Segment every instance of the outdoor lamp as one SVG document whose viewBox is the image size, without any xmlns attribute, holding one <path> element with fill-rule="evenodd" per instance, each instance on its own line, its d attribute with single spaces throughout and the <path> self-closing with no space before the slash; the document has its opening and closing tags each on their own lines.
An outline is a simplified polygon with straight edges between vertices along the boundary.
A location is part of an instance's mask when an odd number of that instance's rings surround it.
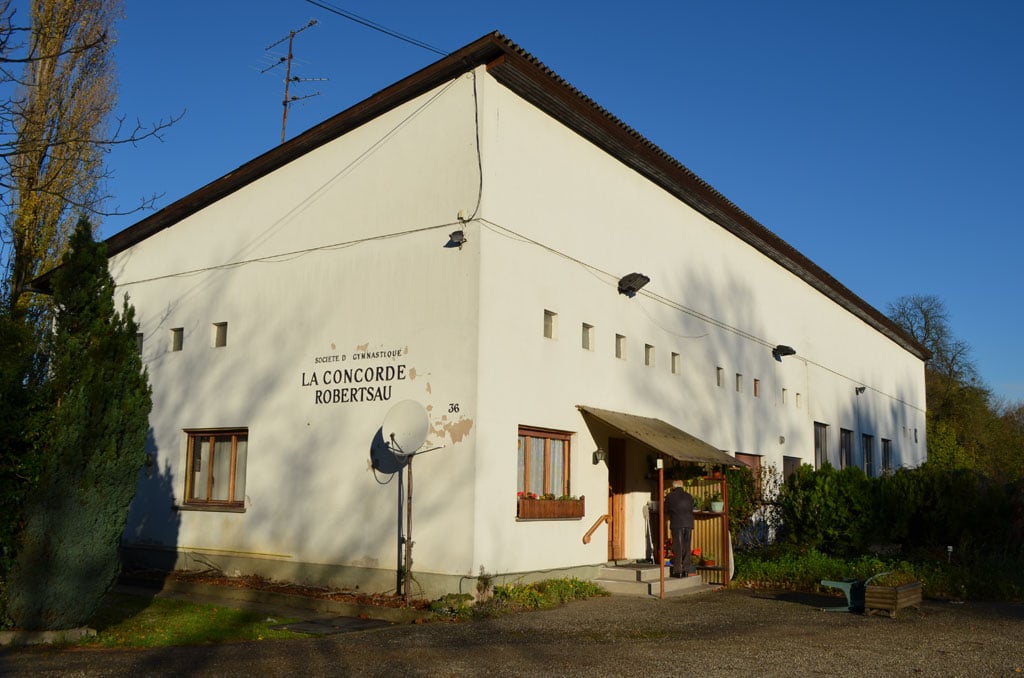
<svg viewBox="0 0 1024 678">
<path fill-rule="evenodd" d="M 618 292 L 632 298 L 643 287 L 650 282 L 650 278 L 642 273 L 634 272 L 622 277 L 618 282 Z"/>
<path fill-rule="evenodd" d="M 445 246 L 449 248 L 456 247 L 461 249 L 463 244 L 468 241 L 463 230 L 456 230 L 449 235 L 449 239 Z"/>
<path fill-rule="evenodd" d="M 772 353 L 776 360 L 781 360 L 781 358 L 785 356 L 793 355 L 797 352 L 793 347 L 786 345 L 779 344 L 772 349 Z"/>
</svg>

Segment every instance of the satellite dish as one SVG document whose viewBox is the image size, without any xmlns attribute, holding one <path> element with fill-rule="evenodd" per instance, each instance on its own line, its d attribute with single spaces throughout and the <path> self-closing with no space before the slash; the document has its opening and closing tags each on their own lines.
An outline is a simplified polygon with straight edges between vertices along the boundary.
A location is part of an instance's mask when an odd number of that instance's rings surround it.
<svg viewBox="0 0 1024 678">
<path fill-rule="evenodd" d="M 404 457 L 414 454 L 424 443 L 429 429 L 429 420 L 427 412 L 421 404 L 412 400 L 405 400 L 394 405 L 385 417 L 381 429 L 384 440 L 389 446 L 394 454 Z"/>
</svg>

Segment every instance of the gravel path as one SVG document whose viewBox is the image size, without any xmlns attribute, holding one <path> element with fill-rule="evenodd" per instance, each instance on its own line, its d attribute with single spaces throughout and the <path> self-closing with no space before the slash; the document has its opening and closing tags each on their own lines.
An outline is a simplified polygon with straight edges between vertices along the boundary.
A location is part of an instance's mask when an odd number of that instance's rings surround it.
<svg viewBox="0 0 1024 678">
<path fill-rule="evenodd" d="M 24 649 L 0 653 L 0 674 L 80 676 L 166 676 L 188 674 L 203 676 L 611 676 L 757 676 L 858 675 L 989 676 L 1016 675 L 1024 673 L 1024 605 L 924 601 L 921 611 L 902 610 L 897 618 L 820 611 L 821 605 L 837 605 L 838 599 L 801 594 L 736 591 L 713 592 L 663 600 L 616 596 L 583 601 L 555 609 L 478 622 L 397 625 L 382 629 L 300 640 L 130 652 L 85 650 L 67 651 Z"/>
</svg>

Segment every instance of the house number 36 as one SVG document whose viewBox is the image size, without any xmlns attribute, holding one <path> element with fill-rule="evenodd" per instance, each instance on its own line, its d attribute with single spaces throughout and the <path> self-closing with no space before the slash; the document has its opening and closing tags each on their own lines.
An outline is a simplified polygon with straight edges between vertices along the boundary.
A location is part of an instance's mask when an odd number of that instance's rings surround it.
<svg viewBox="0 0 1024 678">
<path fill-rule="evenodd" d="M 455 413 L 459 412 L 459 404 L 457 403 L 449 403 L 448 413 Z"/>
</svg>

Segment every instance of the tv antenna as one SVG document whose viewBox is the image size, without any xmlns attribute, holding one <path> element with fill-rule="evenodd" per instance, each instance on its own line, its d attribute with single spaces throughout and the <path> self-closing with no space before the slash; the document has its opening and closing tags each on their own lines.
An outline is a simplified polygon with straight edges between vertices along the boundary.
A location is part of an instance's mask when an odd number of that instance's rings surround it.
<svg viewBox="0 0 1024 678">
<path fill-rule="evenodd" d="M 269 66 L 263 69 L 260 73 L 265 73 L 283 64 L 286 64 L 286 73 L 284 81 L 284 96 L 282 102 L 283 109 L 282 114 L 281 142 L 285 142 L 288 110 L 292 103 L 320 95 L 319 91 L 314 93 L 301 96 L 289 94 L 290 84 L 294 83 L 318 81 L 326 81 L 328 78 L 301 78 L 297 76 L 292 76 L 291 71 L 293 56 L 293 44 L 295 36 L 318 23 L 315 19 L 310 19 L 308 23 L 300 28 L 291 30 L 287 36 L 266 47 L 264 51 L 268 51 L 286 41 L 288 42 L 287 56 L 282 56 Z"/>
</svg>

